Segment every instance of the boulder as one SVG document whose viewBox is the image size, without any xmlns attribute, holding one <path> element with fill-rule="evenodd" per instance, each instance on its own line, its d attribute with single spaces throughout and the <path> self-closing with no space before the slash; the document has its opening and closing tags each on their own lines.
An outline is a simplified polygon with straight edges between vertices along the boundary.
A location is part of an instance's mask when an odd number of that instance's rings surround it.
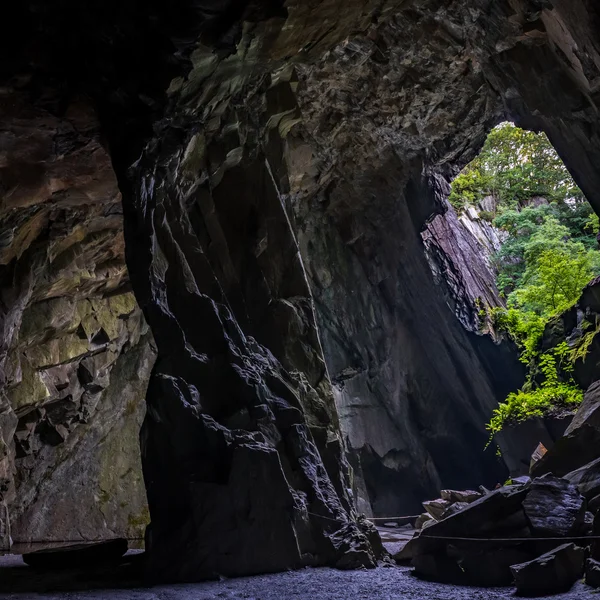
<svg viewBox="0 0 600 600">
<path fill-rule="evenodd" d="M 412 564 L 418 577 L 446 583 L 493 586 L 511 582 L 510 566 L 516 561 L 530 559 L 537 554 L 522 550 L 522 542 L 490 542 L 485 538 L 496 537 L 526 537 L 530 535 L 522 505 L 528 491 L 527 487 L 509 486 L 496 490 L 470 504 L 452 505 L 450 510 L 458 505 L 458 511 L 438 522 L 433 521 L 411 541 L 396 560 L 412 558 Z M 459 539 L 464 537 L 484 539 L 464 541 Z"/>
<path fill-rule="evenodd" d="M 412 559 L 412 564 L 416 576 L 424 580 L 457 585 L 465 585 L 467 582 L 465 573 L 460 567 L 455 559 L 447 555 L 444 551 L 421 554 L 415 554 Z"/>
<path fill-rule="evenodd" d="M 600 588 L 600 562 L 596 560 L 592 559 L 588 559 L 586 563 L 585 578 L 585 583 L 590 586 L 596 588 Z"/>
<path fill-rule="evenodd" d="M 427 512 L 420 515 L 415 522 L 415 529 L 419 530 L 423 528 L 425 524 L 429 522 L 434 520 L 433 517 Z"/>
<path fill-rule="evenodd" d="M 517 477 L 529 474 L 533 454 L 538 450 L 544 451 L 554 445 L 556 441 L 563 436 L 572 419 L 572 415 L 565 415 L 549 417 L 532 417 L 522 422 L 505 427 L 501 431 L 494 435 L 494 440 L 501 449 L 502 457 L 508 468 L 511 477 Z"/>
<path fill-rule="evenodd" d="M 451 504 L 449 501 L 441 499 L 423 502 L 423 506 L 428 513 L 436 520 L 440 520 L 445 512 Z"/>
<path fill-rule="evenodd" d="M 92 568 L 101 564 L 116 563 L 124 556 L 128 549 L 127 540 L 120 538 L 94 543 L 74 545 L 37 551 L 23 555 L 23 561 L 29 566 L 42 569 Z"/>
<path fill-rule="evenodd" d="M 450 505 L 444 512 L 441 518 L 441 520 L 445 519 L 468 507 L 470 503 L 464 502 L 457 502 Z"/>
<path fill-rule="evenodd" d="M 593 541 L 590 547 L 590 557 L 600 562 L 600 513 L 597 513 L 594 519 L 592 526 L 592 535 L 598 538 Z"/>
<path fill-rule="evenodd" d="M 585 393 L 583 402 L 579 408 L 571 423 L 565 432 L 565 435 L 569 435 L 575 432 L 586 424 L 600 431 L 600 381 L 596 381 L 589 386 Z"/>
<path fill-rule="evenodd" d="M 470 490 L 463 491 L 449 490 L 441 490 L 441 499 L 453 503 L 470 503 L 475 501 L 482 497 L 481 492 Z"/>
<path fill-rule="evenodd" d="M 568 591 L 583 574 L 585 553 L 583 549 L 569 542 L 531 561 L 514 565 L 510 568 L 514 577 L 518 595 L 529 596 L 538 596 Z"/>
<path fill-rule="evenodd" d="M 402 565 L 410 564 L 413 559 L 413 555 L 411 543 L 414 540 L 410 540 L 401 550 L 393 555 L 393 558 L 396 563 Z"/>
<path fill-rule="evenodd" d="M 516 524 L 513 520 L 513 516 L 521 510 L 521 506 L 528 492 L 528 487 L 505 486 L 494 491 L 470 504 L 462 510 L 443 520 L 428 527 L 427 536 L 456 536 L 465 537 L 491 533 L 504 533 L 515 528 Z"/>
<path fill-rule="evenodd" d="M 492 547 L 488 544 L 476 544 L 470 543 L 462 547 L 449 548 L 450 555 L 455 557 L 469 585 L 484 587 L 511 586 L 513 580 L 511 565 L 530 560 L 533 555 L 517 545 L 504 547 Z"/>
<path fill-rule="evenodd" d="M 576 485 L 580 493 L 584 495 L 586 499 L 591 500 L 600 494 L 600 458 L 599 458 L 572 472 L 563 477 L 575 485 Z"/>
<path fill-rule="evenodd" d="M 557 537 L 575 535 L 582 532 L 586 509 L 585 500 L 574 485 L 563 479 L 548 475 L 532 481 L 526 497 L 523 502 L 523 507 L 533 535 L 539 537 Z"/>
<path fill-rule="evenodd" d="M 594 514 L 587 510 L 584 517 L 584 522 L 581 530 L 580 535 L 590 536 L 593 535 L 594 524 L 595 518 Z"/>
</svg>

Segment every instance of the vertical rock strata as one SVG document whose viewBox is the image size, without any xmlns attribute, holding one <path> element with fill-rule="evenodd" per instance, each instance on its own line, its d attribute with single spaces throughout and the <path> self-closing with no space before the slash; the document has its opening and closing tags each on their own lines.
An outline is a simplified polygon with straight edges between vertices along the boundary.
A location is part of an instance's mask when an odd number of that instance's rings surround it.
<svg viewBox="0 0 600 600">
<path fill-rule="evenodd" d="M 489 320 L 489 310 L 506 305 L 496 285 L 496 272 L 492 262 L 495 253 L 500 250 L 502 243 L 502 233 L 481 217 L 477 209 L 470 207 L 459 216 L 451 205 L 446 200 L 444 213 L 435 216 L 422 233 L 427 258 L 436 283 L 444 290 L 446 301 L 467 331 L 483 333 L 494 333 Z"/>
</svg>

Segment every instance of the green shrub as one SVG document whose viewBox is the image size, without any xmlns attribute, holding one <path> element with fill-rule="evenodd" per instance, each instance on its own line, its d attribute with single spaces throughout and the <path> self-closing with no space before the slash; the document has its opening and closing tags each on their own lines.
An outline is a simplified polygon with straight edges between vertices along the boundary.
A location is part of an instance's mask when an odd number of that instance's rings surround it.
<svg viewBox="0 0 600 600">
<path fill-rule="evenodd" d="M 542 353 L 540 349 L 543 333 L 549 321 L 575 304 L 588 281 L 600 273 L 600 255 L 595 235 L 600 227 L 600 222 L 545 135 L 522 130 L 509 123 L 502 123 L 490 133 L 479 156 L 458 175 L 452 185 L 450 201 L 457 210 L 476 205 L 487 196 L 493 196 L 496 203 L 496 214 L 480 211 L 480 218 L 492 221 L 495 227 L 504 231 L 506 236 L 493 261 L 498 273 L 497 285 L 508 306 L 491 310 L 490 320 L 497 331 L 506 333 L 518 346 L 521 360 L 527 367 L 527 379 L 521 390 L 511 393 L 495 411 L 487 426 L 492 436 L 506 425 L 576 407 L 582 401 L 582 392 L 572 378 L 574 361 L 584 359 L 593 340 L 600 330 L 600 324 L 589 325 L 578 344 L 571 348 L 564 341 L 549 352 Z M 481 324 L 488 322 L 481 306 L 476 303 Z"/>
</svg>

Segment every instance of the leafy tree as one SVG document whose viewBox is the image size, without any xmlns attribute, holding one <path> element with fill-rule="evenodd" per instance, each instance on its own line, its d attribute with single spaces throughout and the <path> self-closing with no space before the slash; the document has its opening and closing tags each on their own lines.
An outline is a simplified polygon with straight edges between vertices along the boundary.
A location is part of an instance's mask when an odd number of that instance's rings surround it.
<svg viewBox="0 0 600 600">
<path fill-rule="evenodd" d="M 600 254 L 596 238 L 600 223 L 545 135 L 524 131 L 506 122 L 491 132 L 480 155 L 460 173 L 453 183 L 450 201 L 459 211 L 468 205 L 477 205 L 486 196 L 493 196 L 496 206 L 493 224 L 505 234 L 502 247 L 495 257 L 499 288 L 507 299 L 507 308 L 494 309 L 492 316 L 497 328 L 506 332 L 519 345 L 521 361 L 528 366 L 528 377 L 522 389 L 510 394 L 494 413 L 488 427 L 492 435 L 508 424 L 572 407 L 581 402 L 582 392 L 572 379 L 573 361 L 588 350 L 589 342 L 600 330 L 600 325 L 589 333 L 580 347 L 571 348 L 564 342 L 553 350 L 543 353 L 540 349 L 543 332 L 549 320 L 574 304 L 588 281 L 600 272 Z"/>
<path fill-rule="evenodd" d="M 594 251 L 586 251 L 581 244 L 571 242 L 565 244 L 563 248 L 553 248 L 544 250 L 539 253 L 527 269 L 523 278 L 527 282 L 521 287 L 516 289 L 509 297 L 509 302 L 525 311 L 534 313 L 548 318 L 557 314 L 568 308 L 577 301 L 583 288 L 599 271 L 598 253 Z"/>
<path fill-rule="evenodd" d="M 543 197 L 550 201 L 571 199 L 573 203 L 584 203 L 584 197 L 545 134 L 539 134 L 523 130 L 510 123 L 504 123 L 493 129 L 489 135 L 480 154 L 460 173 L 453 183 L 450 201 L 457 209 L 463 208 L 465 204 L 474 204 L 491 194 L 504 208 L 514 208 L 524 206 L 536 197 Z"/>
</svg>

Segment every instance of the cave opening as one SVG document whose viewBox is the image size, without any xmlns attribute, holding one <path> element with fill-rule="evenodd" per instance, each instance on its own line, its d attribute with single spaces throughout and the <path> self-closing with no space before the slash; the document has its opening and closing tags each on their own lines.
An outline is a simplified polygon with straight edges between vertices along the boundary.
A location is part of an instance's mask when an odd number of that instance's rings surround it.
<svg viewBox="0 0 600 600">
<path fill-rule="evenodd" d="M 545 134 L 521 129 L 511 122 L 502 122 L 490 131 L 480 152 L 452 181 L 443 212 L 428 222 L 422 234 L 428 260 L 436 282 L 443 291 L 446 301 L 465 328 L 480 335 L 489 335 L 499 343 L 513 343 L 526 370 L 518 388 L 508 390 L 486 424 L 491 443 L 498 444 L 498 453 L 512 477 L 527 475 L 535 448 L 549 449 L 563 435 L 583 399 L 583 392 L 591 382 L 583 373 L 586 353 L 597 327 L 594 315 L 583 315 L 576 307 L 584 290 L 600 273 L 600 254 L 598 250 L 598 217 Z M 560 327 L 562 321 L 575 318 L 581 333 L 572 326 Z"/>
</svg>

